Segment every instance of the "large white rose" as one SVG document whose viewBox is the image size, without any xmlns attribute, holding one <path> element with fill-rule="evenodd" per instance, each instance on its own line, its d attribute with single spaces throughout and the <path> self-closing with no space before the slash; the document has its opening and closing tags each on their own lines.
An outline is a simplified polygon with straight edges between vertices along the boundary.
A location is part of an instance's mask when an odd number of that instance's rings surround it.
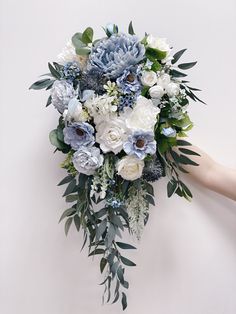
<svg viewBox="0 0 236 314">
<path fill-rule="evenodd" d="M 116 168 L 118 173 L 123 179 L 132 181 L 137 179 L 141 177 L 144 165 L 144 161 L 137 158 L 138 157 L 132 156 L 125 156 L 119 161 L 118 162 Z"/>
<path fill-rule="evenodd" d="M 125 123 L 122 119 L 118 118 L 111 118 L 113 119 L 101 121 L 99 124 L 96 125 L 97 134 L 96 132 L 96 140 L 100 145 L 100 147 L 104 153 L 106 153 L 110 151 L 114 153 L 115 154 L 119 153 L 122 149 L 123 147 L 123 143 L 126 141 L 127 137 L 127 129 Z"/>
<path fill-rule="evenodd" d="M 139 129 L 147 131 L 153 131 L 157 120 L 156 117 L 160 110 L 158 107 L 154 106 L 152 100 L 146 98 L 142 96 L 138 96 L 136 104 L 133 109 L 134 110 L 129 110 L 126 115 L 125 121 L 128 128 L 132 130 L 137 129 Z"/>
<path fill-rule="evenodd" d="M 151 48 L 157 49 L 161 51 L 164 51 L 168 53 L 171 49 L 169 44 L 167 43 L 167 39 L 165 38 L 157 38 L 150 34 L 149 36 L 148 34 L 147 40 L 148 46 Z"/>
<path fill-rule="evenodd" d="M 157 81 L 157 76 L 155 72 L 153 71 L 144 71 L 142 72 L 141 81 L 144 86 L 150 86 L 150 87 L 154 85 Z"/>
<path fill-rule="evenodd" d="M 173 82 L 172 82 L 168 84 L 165 89 L 167 94 L 168 94 L 169 97 L 173 97 L 178 95 L 180 91 L 180 88 L 179 84 L 177 84 Z"/>
<path fill-rule="evenodd" d="M 151 98 L 160 99 L 161 99 L 164 94 L 164 90 L 162 86 L 156 85 L 154 86 L 149 89 L 149 93 L 151 97 Z"/>
</svg>

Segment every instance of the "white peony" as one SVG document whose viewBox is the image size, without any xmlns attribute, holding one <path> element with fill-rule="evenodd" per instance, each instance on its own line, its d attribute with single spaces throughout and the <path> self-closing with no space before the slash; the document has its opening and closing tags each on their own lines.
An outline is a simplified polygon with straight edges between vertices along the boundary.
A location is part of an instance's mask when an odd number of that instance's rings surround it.
<svg viewBox="0 0 236 314">
<path fill-rule="evenodd" d="M 157 79 L 157 85 L 161 86 L 164 90 L 171 81 L 170 76 L 170 75 L 166 73 L 162 73 Z"/>
<path fill-rule="evenodd" d="M 165 89 L 167 94 L 168 94 L 169 97 L 173 97 L 178 95 L 180 91 L 180 88 L 179 84 L 177 84 L 173 82 L 172 82 L 168 84 Z"/>
<path fill-rule="evenodd" d="M 165 38 L 157 38 L 150 34 L 147 38 L 147 43 L 150 48 L 158 49 L 158 50 L 166 52 L 170 52 L 171 48 L 169 44 L 167 43 L 167 39 Z"/>
<path fill-rule="evenodd" d="M 154 125 L 156 124 L 157 120 L 156 115 L 160 112 L 159 108 L 153 105 L 152 100 L 146 98 L 142 96 L 138 96 L 136 104 L 133 109 L 134 110 L 130 110 L 124 113 L 126 115 L 124 116 L 127 127 L 132 130 L 136 129 L 140 129 L 146 131 L 153 131 L 154 129 Z"/>
<path fill-rule="evenodd" d="M 157 76 L 155 72 L 153 71 L 144 71 L 142 72 L 141 81 L 144 86 L 150 86 L 150 87 L 154 85 L 157 81 Z"/>
<path fill-rule="evenodd" d="M 137 158 L 138 157 L 132 156 L 126 156 L 119 160 L 116 166 L 116 168 L 118 173 L 123 179 L 132 181 L 137 179 L 141 177 L 144 166 L 144 161 Z"/>
<path fill-rule="evenodd" d="M 154 86 L 149 89 L 149 93 L 151 97 L 151 98 L 160 99 L 161 99 L 164 94 L 164 90 L 162 86 L 158 85 L 156 85 Z"/>
<path fill-rule="evenodd" d="M 115 154 L 119 153 L 122 149 L 123 145 L 127 138 L 127 129 L 125 124 L 123 120 L 119 118 L 111 118 L 113 119 L 105 120 L 101 121 L 96 127 L 97 132 L 96 135 L 96 140 L 100 145 L 101 150 L 105 153 L 109 152 L 110 151 L 114 153 Z"/>
</svg>

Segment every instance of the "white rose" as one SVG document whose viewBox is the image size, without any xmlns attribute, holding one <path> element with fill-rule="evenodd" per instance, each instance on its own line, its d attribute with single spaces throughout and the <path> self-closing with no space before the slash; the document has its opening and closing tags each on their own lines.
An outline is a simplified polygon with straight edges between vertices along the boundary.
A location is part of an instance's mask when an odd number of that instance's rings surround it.
<svg viewBox="0 0 236 314">
<path fill-rule="evenodd" d="M 150 86 L 150 87 L 154 85 L 157 81 L 157 76 L 155 72 L 153 71 L 144 71 L 142 72 L 141 81 L 144 86 Z"/>
<path fill-rule="evenodd" d="M 172 82 L 170 83 L 166 86 L 166 93 L 167 93 L 169 97 L 173 97 L 178 95 L 180 90 L 179 84 L 177 84 Z"/>
<path fill-rule="evenodd" d="M 101 150 L 106 153 L 110 151 L 111 151 L 115 154 L 119 153 L 122 149 L 123 148 L 123 144 L 127 138 L 127 129 L 123 120 L 119 118 L 111 118 L 113 119 L 101 121 L 96 127 L 97 132 L 96 136 L 96 140 L 100 145 Z"/>
<path fill-rule="evenodd" d="M 161 86 L 164 90 L 165 89 L 167 85 L 171 82 L 170 75 L 166 73 L 164 73 L 160 75 L 157 79 L 157 85 Z"/>
<path fill-rule="evenodd" d="M 161 51 L 167 52 L 167 53 L 171 50 L 170 46 L 167 42 L 167 39 L 165 38 L 157 38 L 152 35 L 148 35 L 147 40 L 148 46 L 151 48 L 157 49 Z"/>
<path fill-rule="evenodd" d="M 151 98 L 160 99 L 161 99 L 161 98 L 164 94 L 164 90 L 162 86 L 156 85 L 154 86 L 149 89 L 149 93 L 151 97 Z"/>
<path fill-rule="evenodd" d="M 123 179 L 132 181 L 137 179 L 141 177 L 144 165 L 144 161 L 137 158 L 138 157 L 132 156 L 124 156 L 117 164 L 117 171 L 118 173 Z"/>
<path fill-rule="evenodd" d="M 154 106 L 151 99 L 148 99 L 142 96 L 138 96 L 136 104 L 133 109 L 134 110 L 130 110 L 127 112 L 127 116 L 125 119 L 126 124 L 128 128 L 132 130 L 135 129 L 139 129 L 147 131 L 153 131 L 157 120 L 156 117 L 160 110 L 158 107 Z"/>
</svg>

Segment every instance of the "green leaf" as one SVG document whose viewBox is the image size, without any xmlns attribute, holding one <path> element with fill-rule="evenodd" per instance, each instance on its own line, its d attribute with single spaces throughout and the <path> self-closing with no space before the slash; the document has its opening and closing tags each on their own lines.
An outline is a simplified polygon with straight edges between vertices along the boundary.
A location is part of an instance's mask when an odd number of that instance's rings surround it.
<svg viewBox="0 0 236 314">
<path fill-rule="evenodd" d="M 169 198 L 173 195 L 177 188 L 177 182 L 172 180 L 168 182 L 167 187 L 167 194 Z"/>
<path fill-rule="evenodd" d="M 86 28 L 82 35 L 82 38 L 81 39 L 83 43 L 87 44 L 92 43 L 93 39 L 93 29 L 91 27 L 87 27 L 89 28 Z"/>
<path fill-rule="evenodd" d="M 73 180 L 74 177 L 71 175 L 69 175 L 67 176 L 58 183 L 57 186 L 60 186 L 68 183 Z"/>
<path fill-rule="evenodd" d="M 154 61 L 151 67 L 151 70 L 155 72 L 160 71 L 162 67 L 160 63 L 158 61 Z"/>
<path fill-rule="evenodd" d="M 71 195 L 67 195 L 66 198 L 66 202 L 70 203 L 73 202 L 77 201 L 78 199 L 78 194 L 69 194 Z"/>
<path fill-rule="evenodd" d="M 172 64 L 174 64 L 180 59 L 183 54 L 187 49 L 183 49 L 179 51 L 173 55 L 173 59 L 171 61 Z"/>
<path fill-rule="evenodd" d="M 120 229 L 124 230 L 123 224 L 119 216 L 114 214 L 114 215 L 111 216 L 111 219 L 112 223 L 119 227 Z"/>
<path fill-rule="evenodd" d="M 152 48 L 148 47 L 147 46 L 146 53 L 147 58 L 151 60 L 151 61 L 160 60 L 164 59 L 166 57 L 167 53 L 167 52 Z"/>
<path fill-rule="evenodd" d="M 116 235 L 116 229 L 113 224 L 110 224 L 110 225 L 107 232 L 106 239 L 105 238 L 106 242 L 106 245 L 108 248 L 111 247 L 113 241 Z"/>
<path fill-rule="evenodd" d="M 98 241 L 105 231 L 107 226 L 107 221 L 105 218 L 99 225 L 96 232 L 96 240 Z"/>
<path fill-rule="evenodd" d="M 186 156 L 181 154 L 179 157 L 180 161 L 179 162 L 183 164 L 188 165 L 199 166 L 199 164 L 193 161 L 189 158 Z"/>
<path fill-rule="evenodd" d="M 73 215 L 76 211 L 75 208 L 69 208 L 65 210 L 61 216 L 59 220 L 59 223 L 66 217 Z"/>
<path fill-rule="evenodd" d="M 76 179 L 74 178 L 69 184 L 66 189 L 63 195 L 63 197 L 68 195 L 74 192 L 76 185 Z"/>
<path fill-rule="evenodd" d="M 135 249 L 137 248 L 129 244 L 122 242 L 116 242 L 117 245 L 122 249 Z"/>
<path fill-rule="evenodd" d="M 112 303 L 113 304 L 117 302 L 119 298 L 119 292 L 117 292 L 114 299 Z"/>
<path fill-rule="evenodd" d="M 150 195 L 146 195 L 145 199 L 149 202 L 148 203 L 154 206 L 155 206 L 155 202 L 152 196 Z"/>
<path fill-rule="evenodd" d="M 132 20 L 129 24 L 128 29 L 128 33 L 132 35 L 135 35 L 134 28 L 133 30 Z"/>
<path fill-rule="evenodd" d="M 90 49 L 86 48 L 76 48 L 76 54 L 79 55 L 83 55 L 81 56 L 88 55 L 90 54 Z"/>
<path fill-rule="evenodd" d="M 78 232 L 80 231 L 80 217 L 77 215 L 75 215 L 74 218 L 74 223 Z"/>
<path fill-rule="evenodd" d="M 179 68 L 183 70 L 185 70 L 189 69 L 193 67 L 197 64 L 197 60 L 196 62 L 192 62 L 180 64 L 179 63 L 178 68 Z"/>
<path fill-rule="evenodd" d="M 191 146 L 193 145 L 189 142 L 184 140 L 177 140 L 177 146 Z"/>
<path fill-rule="evenodd" d="M 180 180 L 180 184 L 187 195 L 191 198 L 193 197 L 192 193 L 191 192 L 187 186 L 181 181 Z"/>
<path fill-rule="evenodd" d="M 78 49 L 76 48 L 81 48 L 86 47 L 86 44 L 82 42 L 82 33 L 75 33 L 72 38 L 72 42 L 75 48 Z"/>
<path fill-rule="evenodd" d="M 121 303 L 122 301 L 122 307 L 124 311 L 127 307 L 127 298 L 125 293 L 123 291 L 122 294 L 122 299 Z"/>
<path fill-rule="evenodd" d="M 65 225 L 65 231 L 66 237 L 68 233 L 73 219 L 74 218 L 70 217 L 66 220 Z"/>
<path fill-rule="evenodd" d="M 89 256 L 104 254 L 105 253 L 104 249 L 95 249 L 95 250 L 91 252 L 88 256 L 91 257 Z"/>
<path fill-rule="evenodd" d="M 118 270 L 117 271 L 117 275 L 119 280 L 121 284 L 124 284 L 124 278 L 122 266 L 119 266 Z"/>
<path fill-rule="evenodd" d="M 52 102 L 52 99 L 51 94 L 48 98 L 46 105 L 47 108 Z"/>
<path fill-rule="evenodd" d="M 51 83 L 52 82 L 51 79 L 42 79 L 38 81 L 37 81 L 30 86 L 29 89 L 31 89 L 38 90 L 43 89 L 49 86 Z"/>
<path fill-rule="evenodd" d="M 52 130 L 49 134 L 49 138 L 52 145 L 56 147 L 60 150 L 63 150 L 67 148 L 69 146 L 67 145 L 58 139 L 57 129 Z"/>
<path fill-rule="evenodd" d="M 182 77 L 186 77 L 187 75 L 187 74 L 180 72 L 174 69 L 171 69 L 170 71 L 170 75 L 173 77 L 177 78 Z"/>
<path fill-rule="evenodd" d="M 180 151 L 185 154 L 190 155 L 201 156 L 201 155 L 194 151 L 184 148 L 181 148 L 180 146 L 179 151 Z"/>
<path fill-rule="evenodd" d="M 102 274 L 107 264 L 107 259 L 103 257 L 100 261 L 100 271 Z"/>
<path fill-rule="evenodd" d="M 136 266 L 136 264 L 130 260 L 122 256 L 120 256 L 120 258 L 123 264 L 127 266 Z"/>
<path fill-rule="evenodd" d="M 60 73 L 49 63 L 48 62 L 48 66 L 51 73 L 53 77 L 57 78 L 55 79 L 60 79 L 61 77 Z"/>
</svg>

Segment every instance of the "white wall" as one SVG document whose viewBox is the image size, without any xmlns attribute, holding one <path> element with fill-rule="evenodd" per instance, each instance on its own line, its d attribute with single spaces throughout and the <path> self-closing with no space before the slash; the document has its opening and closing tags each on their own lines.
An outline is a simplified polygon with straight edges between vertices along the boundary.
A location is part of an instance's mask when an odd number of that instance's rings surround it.
<svg viewBox="0 0 236 314">
<path fill-rule="evenodd" d="M 192 85 L 203 88 L 201 95 L 208 104 L 193 103 L 190 112 L 196 126 L 191 133 L 191 141 L 207 152 L 218 161 L 230 167 L 236 167 L 236 134 L 235 71 L 236 49 L 236 7 L 235 0 L 216 1 L 211 0 L 145 1 L 79 1 L 71 0 L 63 1 L 1 0 L 0 7 L 0 101 L 0 147 L 1 153 L 0 206 L 0 314 L 64 314 L 121 313 L 120 304 L 112 306 L 99 306 L 102 290 L 98 283 L 100 279 L 97 263 L 87 258 L 86 252 L 80 253 L 81 238 L 74 230 L 65 239 L 63 226 L 56 223 L 66 205 L 61 197 L 63 190 L 55 186 L 66 173 L 57 166 L 64 156 L 58 154 L 54 155 L 48 140 L 48 132 L 54 128 L 58 117 L 54 108 L 44 108 L 47 96 L 44 92 L 27 91 L 28 86 L 41 74 L 47 72 L 47 60 L 52 61 L 72 34 L 91 24 L 99 37 L 102 33 L 101 26 L 110 21 L 126 28 L 131 18 L 138 34 L 143 35 L 144 31 L 169 38 L 176 50 L 188 47 L 184 61 L 199 60 L 198 66 L 189 72 Z M 187 178 L 186 182 L 191 187 L 194 197 L 192 204 L 176 196 L 168 200 L 166 196 L 166 179 L 155 184 L 157 206 L 151 210 L 151 217 L 138 250 L 131 255 L 139 267 L 129 270 L 129 306 L 126 312 L 130 314 L 228 314 L 236 314 L 236 207 L 234 202 L 206 190 Z"/>
</svg>

